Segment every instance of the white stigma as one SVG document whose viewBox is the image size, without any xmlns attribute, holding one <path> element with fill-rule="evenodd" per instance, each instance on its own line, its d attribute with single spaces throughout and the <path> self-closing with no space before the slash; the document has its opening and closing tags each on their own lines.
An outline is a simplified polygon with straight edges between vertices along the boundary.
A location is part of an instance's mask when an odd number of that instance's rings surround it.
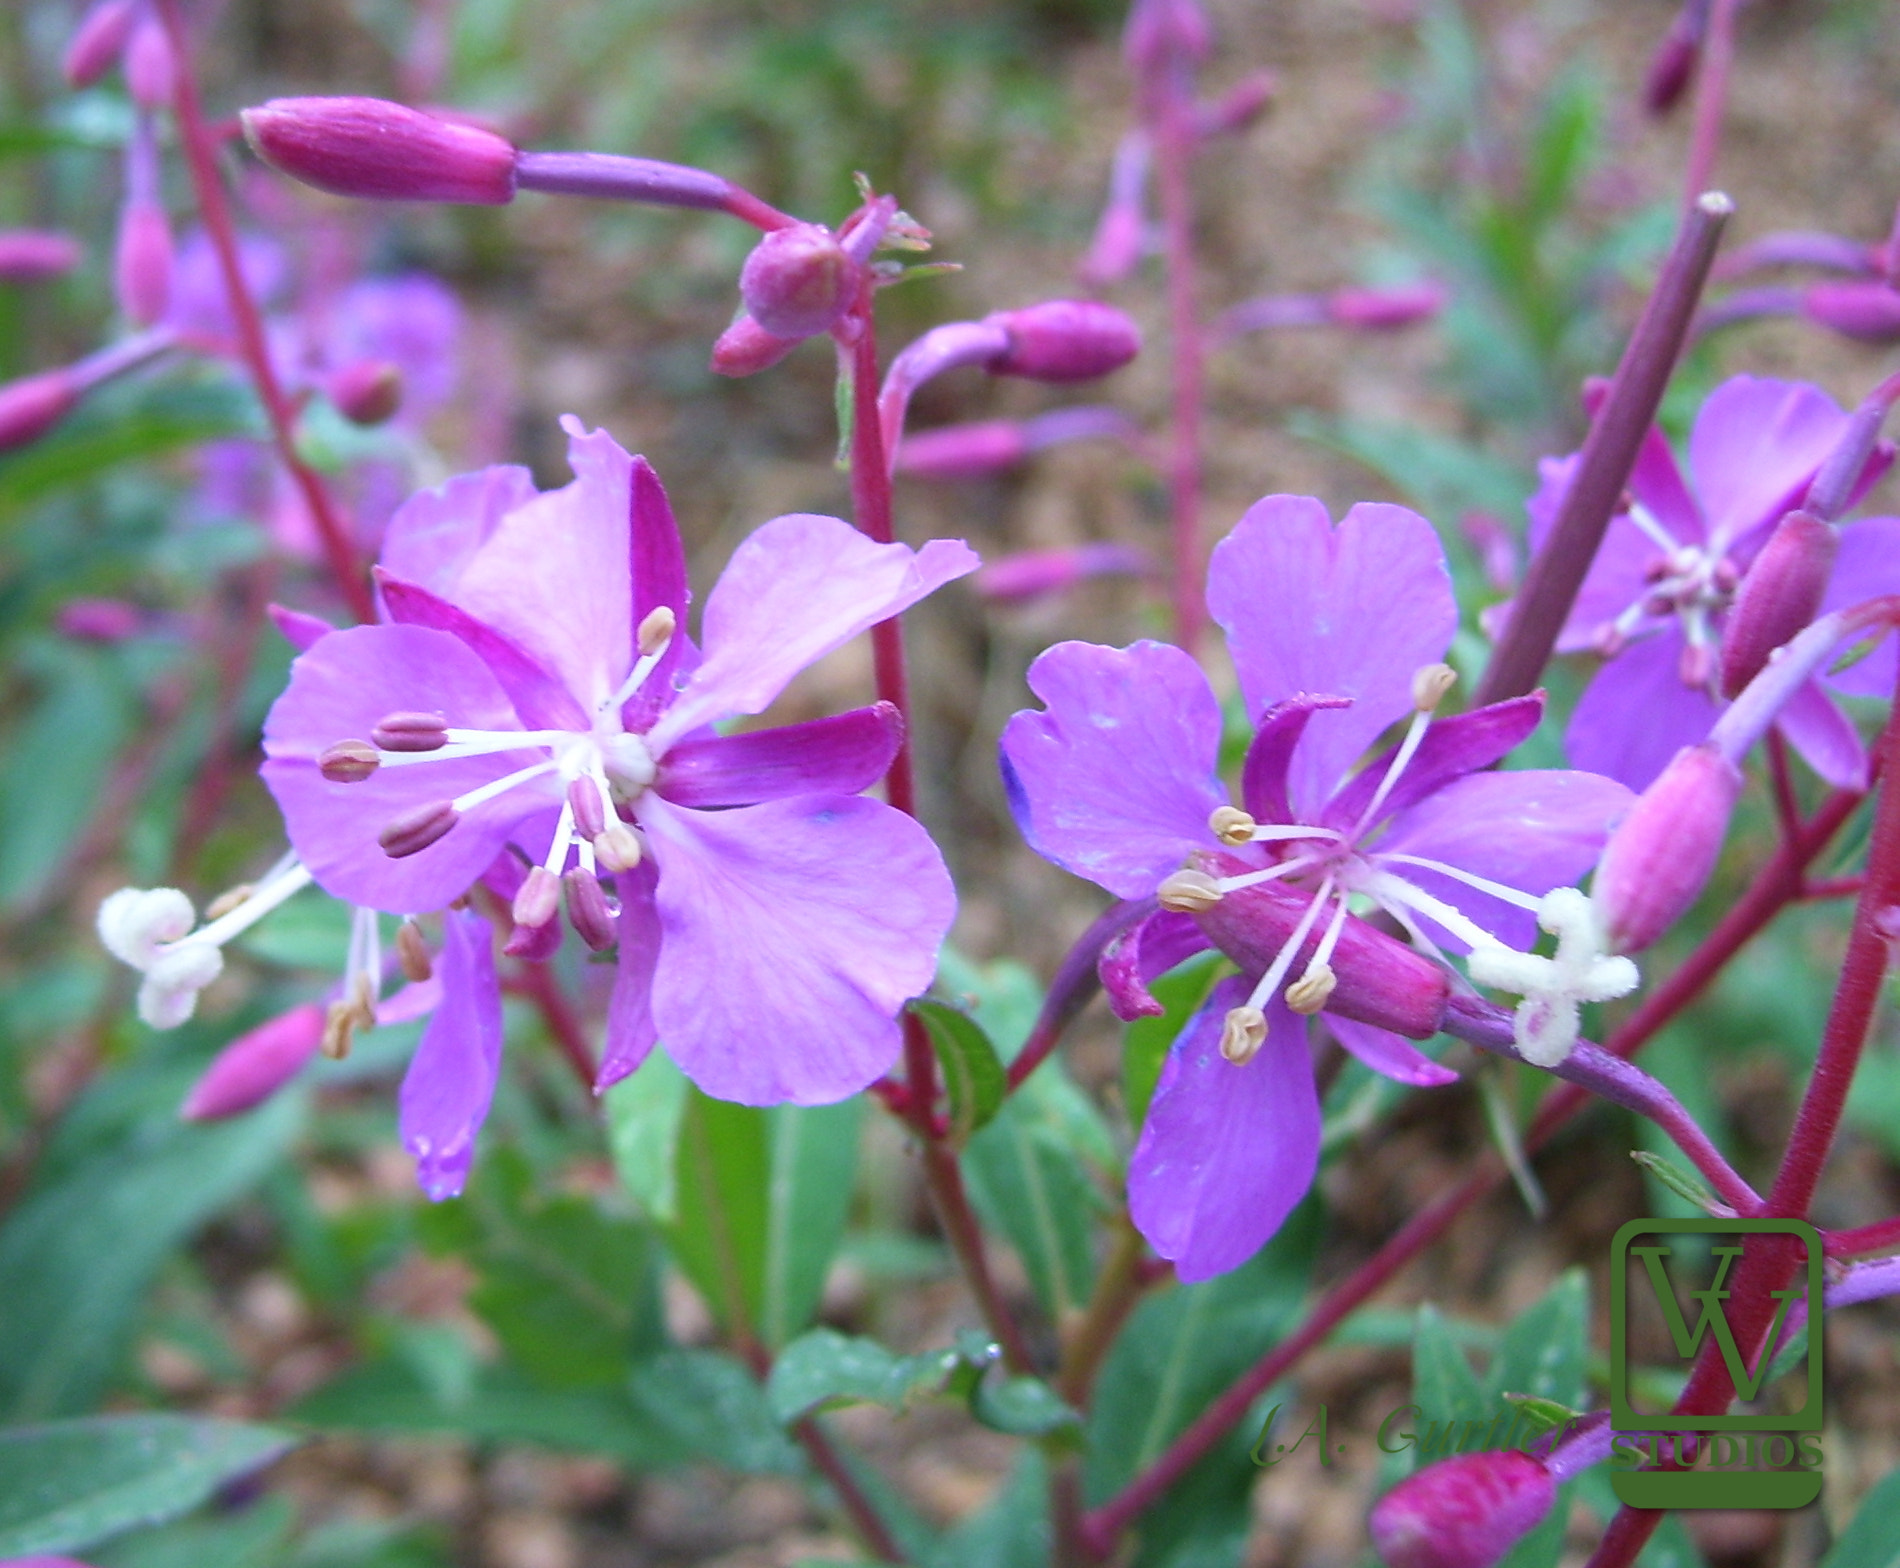
<svg viewBox="0 0 1900 1568">
<path fill-rule="evenodd" d="M 1626 957 L 1609 954 L 1602 920 L 1587 896 L 1574 887 L 1555 888 L 1539 902 L 1539 927 L 1557 937 L 1557 952 L 1548 958 L 1495 945 L 1473 951 L 1468 960 L 1469 974 L 1479 983 L 1523 996 L 1514 1018 L 1514 1038 L 1524 1059 L 1540 1067 L 1554 1068 L 1570 1055 L 1580 1035 L 1580 1005 L 1623 997 L 1635 989 L 1640 978 L 1636 965 Z"/>
</svg>

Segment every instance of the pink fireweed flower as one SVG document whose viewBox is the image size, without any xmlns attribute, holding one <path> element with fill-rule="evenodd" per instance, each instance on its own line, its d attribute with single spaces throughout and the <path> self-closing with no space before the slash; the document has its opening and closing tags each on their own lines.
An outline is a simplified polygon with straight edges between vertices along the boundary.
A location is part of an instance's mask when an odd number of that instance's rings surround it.
<svg viewBox="0 0 1900 1568">
<path fill-rule="evenodd" d="M 804 724 L 719 736 L 713 721 L 762 712 L 803 667 L 978 564 L 961 542 L 879 546 L 839 519 L 796 514 L 768 522 L 741 545 L 705 604 L 702 654 L 684 636 L 687 588 L 682 545 L 662 488 L 646 463 L 568 420 L 574 483 L 542 495 L 521 468 L 489 468 L 412 499 L 392 521 L 378 578 L 385 623 L 316 637 L 265 724 L 266 776 L 305 864 L 336 897 L 403 914 L 446 906 L 488 872 L 511 884 L 515 952 L 542 954 L 558 940 L 559 908 L 589 945 L 620 949 L 600 1085 L 634 1071 L 661 1035 L 685 1073 L 709 1093 L 748 1103 L 832 1101 L 858 1091 L 890 1066 L 899 1048 L 898 1008 L 928 985 L 955 902 L 937 849 L 913 819 L 857 794 L 882 776 L 899 740 L 896 712 L 883 704 Z M 406 1087 L 404 1134 L 433 1193 L 456 1190 L 481 1102 Z M 463 998 L 456 966 L 486 995 L 491 961 L 470 949 L 448 965 L 439 1048 L 420 1056 L 410 1076 L 486 1070 L 487 1008 Z"/>
<path fill-rule="evenodd" d="M 1303 1018 L 1323 1011 L 1340 1044 L 1381 1073 L 1418 1085 L 1452 1077 L 1409 1043 L 1436 1031 L 1451 982 L 1438 950 L 1522 957 L 1552 896 L 1590 867 L 1631 795 L 1615 781 L 1579 772 L 1485 771 L 1531 732 L 1543 710 L 1541 693 L 1436 720 L 1452 672 L 1440 662 L 1458 621 L 1442 550 L 1429 522 L 1400 506 L 1358 505 L 1335 527 L 1318 500 L 1278 495 L 1259 502 L 1212 554 L 1207 603 L 1224 629 L 1256 732 L 1234 807 L 1216 772 L 1222 709 L 1195 660 L 1176 647 L 1146 641 L 1120 651 L 1072 641 L 1042 654 L 1028 678 L 1047 711 L 1017 714 L 1003 732 L 1002 764 L 1015 816 L 1032 848 L 1121 898 L 1160 904 L 1105 953 L 1101 974 L 1122 1017 L 1157 1011 L 1145 981 L 1195 952 L 1218 946 L 1244 973 L 1221 983 L 1170 1053 L 1130 1168 L 1130 1208 L 1138 1228 L 1186 1280 L 1235 1268 L 1270 1237 L 1310 1184 L 1318 1157 L 1320 1119 Z M 1522 988 L 1557 1010 L 1582 999 L 1576 965 L 1560 974 L 1528 974 Z M 1412 936 L 1408 947 L 1363 920 L 1379 909 Z M 1401 719 L 1403 738 L 1358 768 L 1370 744 Z"/>
<path fill-rule="evenodd" d="M 1800 383 L 1737 376 L 1714 389 L 1698 414 L 1689 441 L 1685 476 L 1660 431 L 1652 430 L 1638 455 L 1625 507 L 1613 519 L 1556 645 L 1559 652 L 1595 651 L 1607 658 L 1572 715 L 1565 740 L 1571 761 L 1642 790 L 1682 747 L 1702 740 L 1717 717 L 1724 630 L 1738 588 L 1779 519 L 1802 500 L 1821 465 L 1848 434 L 1849 416 L 1818 388 Z M 1852 725 L 1816 683 L 1779 714 L 1784 735 L 1823 778 L 1840 785 L 1863 779 L 1866 757 Z M 1829 605 L 1900 589 L 1900 517 L 1856 521 L 1844 530 L 1828 593 Z M 1528 504 L 1533 549 L 1542 545 L 1577 464 L 1568 457 L 1543 461 L 1543 486 Z M 1891 462 L 1890 447 L 1872 454 L 1851 491 L 1863 493 Z"/>
</svg>

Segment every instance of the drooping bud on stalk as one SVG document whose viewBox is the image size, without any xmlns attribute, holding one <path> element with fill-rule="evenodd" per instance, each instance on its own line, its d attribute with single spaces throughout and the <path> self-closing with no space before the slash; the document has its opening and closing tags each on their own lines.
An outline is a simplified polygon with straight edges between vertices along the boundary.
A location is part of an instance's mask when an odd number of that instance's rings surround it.
<svg viewBox="0 0 1900 1568">
<path fill-rule="evenodd" d="M 1111 170 L 1109 194 L 1088 249 L 1077 267 L 1079 278 L 1093 288 L 1120 281 L 1133 272 L 1148 246 L 1149 224 L 1144 204 L 1144 193 L 1152 158 L 1152 142 L 1144 130 L 1126 132 L 1117 148 Z"/>
<path fill-rule="evenodd" d="M 11 283 L 32 282 L 60 275 L 73 269 L 82 258 L 82 249 L 76 241 L 62 233 L 40 230 L 0 230 L 0 281 Z"/>
<path fill-rule="evenodd" d="M 359 360 L 343 366 L 328 377 L 324 390 L 332 404 L 352 423 L 365 427 L 379 425 L 389 420 L 400 408 L 404 389 L 401 368 L 387 360 Z"/>
<path fill-rule="evenodd" d="M 170 40 L 155 8 L 148 7 L 132 29 L 124 51 L 124 73 L 128 90 L 135 104 L 147 111 L 168 107 L 174 95 L 177 71 Z"/>
<path fill-rule="evenodd" d="M 1658 940 L 1695 902 L 1715 865 L 1744 779 L 1738 767 L 1707 742 L 1680 750 L 1656 780 L 1644 791 L 1612 834 L 1597 869 L 1592 893 L 1613 952 L 1639 952 Z"/>
<path fill-rule="evenodd" d="M 68 84 L 76 89 L 90 86 L 109 69 L 124 49 L 135 13 L 134 0 L 99 0 L 86 13 L 68 44 L 62 63 L 62 70 Z"/>
<path fill-rule="evenodd" d="M 1436 282 L 1386 288 L 1346 288 L 1333 291 L 1326 299 L 1329 318 L 1336 324 L 1364 331 L 1385 331 L 1406 327 L 1437 315 L 1447 303 L 1447 291 Z"/>
<path fill-rule="evenodd" d="M 188 1121 L 216 1120 L 239 1114 L 268 1098 L 300 1072 L 317 1052 L 325 1034 L 326 1008 L 310 1002 L 272 1019 L 232 1041 L 215 1058 L 189 1092 L 180 1109 L 179 1116 Z"/>
<path fill-rule="evenodd" d="M 1264 1013 L 1258 1007 L 1242 1006 L 1230 1010 L 1224 1018 L 1219 1048 L 1224 1058 L 1236 1066 L 1245 1066 L 1258 1052 L 1266 1039 L 1267 1025 Z"/>
<path fill-rule="evenodd" d="M 757 373 L 778 363 L 798 345 L 798 339 L 778 337 L 768 332 L 748 315 L 741 314 L 716 341 L 711 355 L 710 368 L 716 374 L 737 378 Z"/>
<path fill-rule="evenodd" d="M 561 877 L 569 920 L 588 948 L 599 953 L 611 947 L 619 940 L 615 914 L 595 876 L 575 866 Z"/>
<path fill-rule="evenodd" d="M 121 216 L 115 259 L 115 284 L 120 307 L 127 319 L 138 326 L 150 326 L 162 319 L 169 304 L 173 261 L 173 242 L 169 223 L 164 211 L 153 203 L 129 202 Z"/>
<path fill-rule="evenodd" d="M 1020 603 L 1055 593 L 1087 578 L 1112 575 L 1149 576 L 1155 568 L 1151 557 L 1136 547 L 1111 543 L 1100 543 L 1063 549 L 1021 552 L 989 562 L 970 579 L 980 596 L 995 602 Z"/>
<path fill-rule="evenodd" d="M 459 813 L 450 801 L 442 801 L 423 805 L 403 813 L 390 821 L 378 835 L 378 843 L 391 858 L 405 858 L 426 849 L 448 834 L 459 823 Z"/>
<path fill-rule="evenodd" d="M 334 194 L 370 199 L 505 204 L 514 199 L 517 151 L 503 136 L 470 125 L 455 123 L 389 101 L 359 97 L 278 98 L 241 113 L 246 138 L 261 158 L 284 174 Z"/>
<path fill-rule="evenodd" d="M 84 389 L 79 377 L 67 366 L 0 385 L 0 453 L 27 445 L 43 436 L 62 420 L 76 405 Z"/>
<path fill-rule="evenodd" d="M 1733 698 L 1764 667 L 1771 653 L 1811 623 L 1820 609 L 1839 549 L 1838 529 L 1803 509 L 1786 513 L 1748 571 L 1724 628 L 1721 647 L 1722 691 Z"/>
<path fill-rule="evenodd" d="M 1844 281 L 1810 284 L 1801 294 L 1801 312 L 1818 324 L 1856 341 L 1882 345 L 1900 341 L 1900 294 L 1883 281 L 1868 282 Z"/>
<path fill-rule="evenodd" d="M 395 944 L 400 968 L 405 978 L 412 983 L 420 983 L 429 980 L 433 973 L 433 962 L 425 939 L 415 919 L 404 919 L 398 927 Z"/>
<path fill-rule="evenodd" d="M 740 293 L 749 314 L 762 329 L 777 337 L 799 339 L 827 331 L 850 309 L 858 293 L 860 270 L 828 227 L 802 222 L 767 234 L 748 256 L 740 276 Z"/>
<path fill-rule="evenodd" d="M 330 782 L 343 784 L 361 782 L 373 775 L 380 766 L 380 755 L 377 747 L 365 741 L 351 739 L 338 742 L 325 749 L 317 759 L 318 770 L 323 778 Z"/>
<path fill-rule="evenodd" d="M 1111 439 L 1138 446 L 1142 437 L 1138 427 L 1121 411 L 1106 406 L 1082 406 L 1054 410 L 1027 420 L 1001 420 L 964 423 L 906 436 L 898 448 L 894 471 L 934 479 L 972 478 L 1011 467 L 1030 455 L 1060 444 L 1089 439 Z"/>
<path fill-rule="evenodd" d="M 1368 1525 L 1373 1543 L 1388 1568 L 1490 1568 L 1549 1513 L 1557 1495 L 1554 1480 L 1541 1460 L 1509 1448 L 1456 1456 L 1424 1468 L 1394 1487 L 1372 1509 Z"/>
<path fill-rule="evenodd" d="M 1680 99 L 1692 80 L 1698 63 L 1707 0 L 1690 0 L 1676 17 L 1649 65 L 1643 88 L 1643 105 L 1651 116 L 1659 118 L 1667 114 Z"/>
<path fill-rule="evenodd" d="M 1111 373 L 1134 358 L 1142 345 L 1138 326 L 1124 312 L 1100 302 L 1056 300 L 990 316 L 986 322 L 1002 327 L 1009 337 L 1006 350 L 985 363 L 989 373 L 1060 383 L 1091 379 Z"/>
<path fill-rule="evenodd" d="M 440 714 L 403 711 L 388 714 L 373 727 L 370 736 L 376 747 L 385 751 L 426 753 L 440 750 L 448 743 L 447 722 Z"/>
</svg>

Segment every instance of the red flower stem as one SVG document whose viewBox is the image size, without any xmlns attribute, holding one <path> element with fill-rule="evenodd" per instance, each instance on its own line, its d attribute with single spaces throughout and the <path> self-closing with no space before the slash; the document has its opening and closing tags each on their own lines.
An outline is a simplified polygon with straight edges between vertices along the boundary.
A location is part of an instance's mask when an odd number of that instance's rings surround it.
<svg viewBox="0 0 1900 1568">
<path fill-rule="evenodd" d="M 1675 363 L 1732 205 L 1726 196 L 1708 192 L 1691 207 L 1629 341 L 1605 399 L 1586 436 L 1575 473 L 1545 544 L 1532 561 L 1472 703 L 1481 707 L 1528 693 L 1536 686 L 1626 486 L 1642 442 L 1650 428 Z"/>
<path fill-rule="evenodd" d="M 902 1018 L 906 1084 L 905 1115 L 921 1147 L 924 1176 L 946 1235 L 985 1320 L 1012 1371 L 1028 1371 L 1033 1364 L 1020 1331 L 1002 1299 L 988 1265 L 981 1232 L 970 1207 L 955 1154 L 944 1141 L 945 1129 L 935 1110 L 938 1091 L 935 1054 L 921 1019 L 907 1011 Z M 872 297 L 868 289 L 855 315 L 858 332 L 852 346 L 851 490 L 854 519 L 866 536 L 881 544 L 894 542 L 892 483 L 878 410 L 879 370 Z M 895 615 L 872 627 L 875 684 L 879 699 L 893 704 L 904 721 L 900 743 L 885 780 L 889 804 L 915 818 L 916 812 L 908 687 L 901 626 Z"/>
<path fill-rule="evenodd" d="M 1857 895 L 1865 885 L 1865 876 L 1854 875 L 1820 880 L 1811 880 L 1804 883 L 1800 896 L 1803 901 L 1818 901 Z"/>
<path fill-rule="evenodd" d="M 1422 1211 L 1321 1299 L 1303 1324 L 1214 1401 L 1153 1463 L 1124 1489 L 1084 1518 L 1082 1529 L 1089 1550 L 1106 1557 L 1123 1530 L 1219 1442 L 1245 1414 L 1254 1399 L 1324 1339 L 1326 1334 L 1443 1234 L 1465 1212 L 1506 1181 L 1509 1173 L 1495 1154 L 1457 1188 Z M 1617 1056 L 1632 1056 L 1686 1006 L 1779 911 L 1798 896 L 1805 866 L 1819 854 L 1862 800 L 1858 792 L 1835 791 L 1805 826 L 1799 838 L 1782 844 L 1745 893 L 1669 980 L 1657 988 L 1611 1037 L 1604 1047 Z M 1563 1085 L 1541 1108 L 1524 1138 L 1527 1153 L 1541 1148 L 1592 1097 L 1573 1085 Z"/>
<path fill-rule="evenodd" d="M 217 164 L 217 144 L 204 119 L 179 0 L 157 0 L 175 60 L 174 109 L 201 219 L 215 249 L 238 334 L 240 350 L 267 416 L 278 455 L 301 494 L 318 532 L 329 570 L 352 613 L 363 622 L 375 621 L 375 608 L 363 568 L 322 479 L 302 459 L 296 447 L 295 414 L 272 366 L 261 317 L 243 274 L 233 218 Z"/>
<path fill-rule="evenodd" d="M 1900 1245 L 1900 1215 L 1870 1225 L 1847 1230 L 1824 1233 L 1824 1248 L 1829 1257 L 1848 1258 L 1886 1251 Z"/>
<path fill-rule="evenodd" d="M 1190 169 L 1195 139 L 1188 118 L 1181 68 L 1172 64 L 1157 89 L 1151 111 L 1162 222 L 1172 362 L 1173 410 L 1168 472 L 1171 518 L 1175 641 L 1192 653 L 1197 649 L 1206 622 L 1200 525 L 1202 479 L 1201 430 L 1204 390 L 1204 341 L 1198 310 Z"/>
<path fill-rule="evenodd" d="M 1685 210 L 1692 208 L 1699 195 L 1710 187 L 1718 154 L 1734 49 L 1734 25 L 1737 0 L 1714 0 L 1708 17 L 1696 85 L 1690 149 L 1688 154 L 1684 196 Z"/>
<path fill-rule="evenodd" d="M 876 1561 L 901 1564 L 909 1560 L 872 1504 L 861 1488 L 827 1433 L 815 1417 L 807 1417 L 795 1423 L 791 1429 L 813 1464 L 831 1485 L 844 1511 Z"/>
<path fill-rule="evenodd" d="M 1780 731 L 1776 729 L 1771 731 L 1767 739 L 1767 752 L 1772 790 L 1778 818 L 1784 839 L 1794 836 L 1800 828 L 1800 811 L 1788 757 L 1788 749 Z"/>
</svg>

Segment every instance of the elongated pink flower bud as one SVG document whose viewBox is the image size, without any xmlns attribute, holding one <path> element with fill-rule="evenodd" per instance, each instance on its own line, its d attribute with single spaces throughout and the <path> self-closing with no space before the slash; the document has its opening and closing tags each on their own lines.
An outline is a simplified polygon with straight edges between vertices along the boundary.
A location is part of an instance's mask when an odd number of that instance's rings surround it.
<svg viewBox="0 0 1900 1568">
<path fill-rule="evenodd" d="M 1500 1449 L 1456 1456 L 1425 1468 L 1397 1485 L 1374 1505 L 1368 1522 L 1372 1541 L 1387 1568 L 1490 1568 L 1548 1514 L 1555 1500 L 1556 1486 L 1544 1463 L 1516 1449 Z"/>
<path fill-rule="evenodd" d="M 1769 540 L 1750 567 L 1722 632 L 1721 671 L 1723 694 L 1733 698 L 1763 668 L 1771 654 L 1814 620 L 1820 609 L 1839 549 L 1838 529 L 1803 509 L 1784 514 Z"/>
<path fill-rule="evenodd" d="M 84 389 L 82 381 L 70 368 L 62 367 L 0 385 L 0 453 L 32 443 L 47 433 L 73 409 Z"/>
<path fill-rule="evenodd" d="M 1667 114 L 1680 99 L 1692 80 L 1698 63 L 1700 50 L 1700 32 L 1686 8 L 1677 17 L 1650 62 L 1643 88 L 1643 105 L 1651 116 L 1660 118 Z"/>
<path fill-rule="evenodd" d="M 1641 794 L 1611 836 L 1596 871 L 1593 892 L 1612 952 L 1639 952 L 1657 941 L 1696 901 L 1716 864 L 1744 778 L 1736 765 L 1706 741 L 1680 750 L 1650 787 Z"/>
<path fill-rule="evenodd" d="M 62 63 L 63 73 L 69 85 L 76 88 L 89 86 L 103 75 L 119 57 L 125 45 L 135 13 L 133 0 L 98 0 L 86 13 L 68 44 Z"/>
<path fill-rule="evenodd" d="M 1813 321 L 1853 340 L 1877 344 L 1889 344 L 1900 340 L 1900 293 L 1881 282 L 1844 281 L 1817 283 L 1801 292 L 1801 311 Z"/>
<path fill-rule="evenodd" d="M 127 88 L 134 102 L 141 108 L 148 111 L 169 106 L 173 97 L 176 79 L 176 64 L 166 29 L 154 10 L 148 9 L 131 30 L 124 52 L 124 69 Z"/>
<path fill-rule="evenodd" d="M 1447 300 L 1447 293 L 1441 285 L 1431 282 L 1388 288 L 1347 288 L 1334 291 L 1326 300 L 1329 318 L 1335 323 L 1359 330 L 1380 331 L 1401 328 L 1432 317 L 1442 310 Z"/>
<path fill-rule="evenodd" d="M 995 602 L 1022 603 L 1056 593 L 1086 578 L 1107 575 L 1145 575 L 1153 571 L 1154 563 L 1144 552 L 1132 546 L 1105 542 L 1073 547 L 1021 552 L 990 561 L 970 579 L 980 595 Z"/>
<path fill-rule="evenodd" d="M 1243 78 L 1217 100 L 1196 106 L 1193 118 L 1193 126 L 1196 136 L 1204 139 L 1237 132 L 1251 126 L 1270 106 L 1278 90 L 1278 79 L 1269 71 L 1256 71 Z"/>
<path fill-rule="evenodd" d="M 54 627 L 60 634 L 76 641 L 108 645 L 125 641 L 138 634 L 145 626 L 145 614 L 138 606 L 123 600 L 105 597 L 80 597 L 69 600 L 54 614 Z"/>
<path fill-rule="evenodd" d="M 343 366 L 328 378 L 324 389 L 331 402 L 350 422 L 363 426 L 379 425 L 390 419 L 400 409 L 403 392 L 403 377 L 398 365 L 382 360 L 359 360 Z"/>
<path fill-rule="evenodd" d="M 740 315 L 722 334 L 713 347 L 710 367 L 715 374 L 738 378 L 757 373 L 777 363 L 798 346 L 799 339 L 779 337 L 768 332 L 748 315 Z"/>
<path fill-rule="evenodd" d="M 383 200 L 433 201 L 497 205 L 510 202 L 515 195 L 517 151 L 503 136 L 467 124 L 453 123 L 389 101 L 357 97 L 278 98 L 240 114 L 247 139 L 261 158 L 279 171 L 312 186 L 340 195 Z"/>
<path fill-rule="evenodd" d="M 172 291 L 173 243 L 169 222 L 162 208 L 147 202 L 130 202 L 122 212 L 115 259 L 115 283 L 120 307 L 129 321 L 140 327 L 151 327 L 165 316 Z"/>
<path fill-rule="evenodd" d="M 1012 467 L 1029 455 L 1030 447 L 1025 423 L 1008 419 L 960 424 L 906 436 L 899 446 L 894 465 L 897 472 L 930 479 L 961 479 L 978 477 Z"/>
<path fill-rule="evenodd" d="M 12 283 L 37 281 L 63 274 L 76 266 L 83 255 L 80 245 L 69 236 L 57 232 L 36 230 L 0 231 L 0 281 Z"/>
<path fill-rule="evenodd" d="M 802 339 L 829 330 L 853 304 L 859 288 L 860 268 L 829 229 L 819 224 L 801 223 L 767 233 L 749 254 L 740 276 L 740 293 L 750 317 L 764 330 L 778 338 Z"/>
<path fill-rule="evenodd" d="M 1137 75 L 1147 77 L 1164 70 L 1177 61 L 1196 64 L 1206 58 L 1212 47 L 1212 28 L 1205 13 L 1195 0 L 1135 0 L 1127 18 L 1123 38 L 1123 56 Z"/>
<path fill-rule="evenodd" d="M 217 1120 L 235 1115 L 264 1101 L 296 1076 L 316 1054 L 323 1036 L 326 1019 L 325 1007 L 312 1002 L 293 1009 L 240 1036 L 222 1050 L 188 1093 L 179 1114 L 189 1121 Z"/>
<path fill-rule="evenodd" d="M 1056 300 L 986 317 L 987 324 L 999 326 L 1009 335 L 1006 351 L 986 361 L 985 368 L 991 373 L 1059 383 L 1091 379 L 1111 373 L 1131 361 L 1142 347 L 1139 328 L 1125 312 L 1100 302 Z"/>
</svg>

